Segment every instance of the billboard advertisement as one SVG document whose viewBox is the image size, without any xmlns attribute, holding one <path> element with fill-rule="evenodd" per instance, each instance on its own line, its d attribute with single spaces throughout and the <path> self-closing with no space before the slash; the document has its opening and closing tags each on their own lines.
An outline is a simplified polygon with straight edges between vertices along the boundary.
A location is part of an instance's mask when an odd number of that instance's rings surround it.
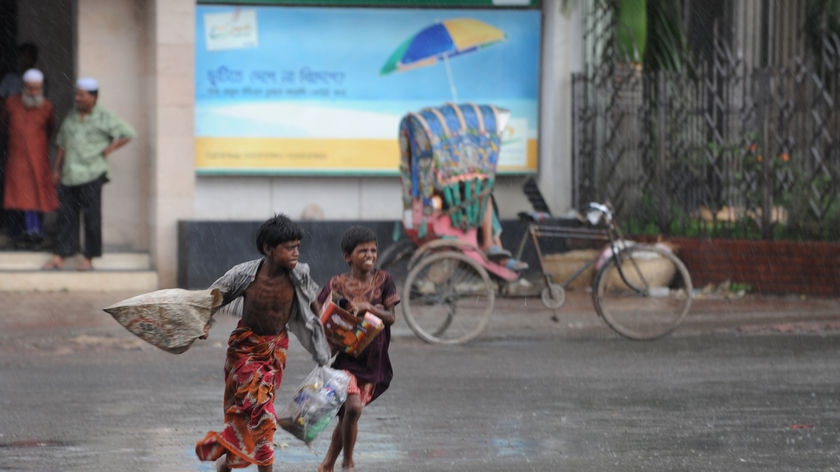
<svg viewBox="0 0 840 472">
<path fill-rule="evenodd" d="M 399 163 L 398 124 L 405 114 L 449 102 L 489 104 L 510 110 L 512 116 L 504 132 L 499 173 L 535 172 L 537 159 L 539 63 L 541 17 L 539 10 L 332 8 L 204 5 L 196 7 L 195 118 L 196 169 L 199 174 L 397 175 Z"/>
</svg>

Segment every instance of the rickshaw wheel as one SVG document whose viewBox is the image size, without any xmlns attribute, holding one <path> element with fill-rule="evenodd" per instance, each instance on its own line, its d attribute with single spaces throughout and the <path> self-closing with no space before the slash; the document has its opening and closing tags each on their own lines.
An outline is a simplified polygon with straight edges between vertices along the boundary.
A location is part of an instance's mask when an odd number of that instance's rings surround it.
<svg viewBox="0 0 840 472">
<path fill-rule="evenodd" d="M 448 344 L 460 344 L 474 339 L 484 330 L 494 307 L 495 295 L 493 284 L 486 270 L 479 264 L 461 252 L 446 251 L 431 254 L 419 260 L 410 270 L 403 288 L 401 305 L 407 324 L 419 338 L 429 343 Z"/>
</svg>

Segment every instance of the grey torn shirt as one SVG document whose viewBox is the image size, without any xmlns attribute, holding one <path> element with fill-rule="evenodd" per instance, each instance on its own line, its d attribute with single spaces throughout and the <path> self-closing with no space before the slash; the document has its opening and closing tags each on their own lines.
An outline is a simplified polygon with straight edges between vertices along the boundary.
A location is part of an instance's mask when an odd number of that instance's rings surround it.
<svg viewBox="0 0 840 472">
<path fill-rule="evenodd" d="M 318 293 L 318 286 L 310 277 L 308 264 L 299 262 L 290 273 L 290 277 L 295 290 L 296 300 L 286 329 L 293 333 L 304 348 L 311 353 L 313 359 L 320 365 L 328 365 L 331 353 L 320 321 L 310 308 Z M 239 264 L 231 268 L 211 285 L 210 289 L 219 289 L 224 297 L 222 305 L 230 305 L 225 309 L 241 316 L 243 308 L 244 292 L 254 282 L 258 270 L 264 259 L 261 258 Z"/>
</svg>

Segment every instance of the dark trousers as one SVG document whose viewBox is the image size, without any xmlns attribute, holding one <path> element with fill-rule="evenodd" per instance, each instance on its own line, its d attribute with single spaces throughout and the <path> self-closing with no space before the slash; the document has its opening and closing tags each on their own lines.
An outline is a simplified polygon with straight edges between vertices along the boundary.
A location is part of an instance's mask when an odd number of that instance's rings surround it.
<svg viewBox="0 0 840 472">
<path fill-rule="evenodd" d="M 57 216 L 56 224 L 57 228 L 54 253 L 65 258 L 70 257 L 79 252 L 80 244 L 80 216 L 83 221 L 84 241 L 84 247 L 82 254 L 87 258 L 102 257 L 102 187 L 105 180 L 104 175 L 91 182 L 76 186 L 69 186 L 59 185 L 58 194 L 60 205 Z"/>
<path fill-rule="evenodd" d="M 14 240 L 26 235 L 26 220 L 22 211 L 16 210 L 4 209 L 4 221 L 7 236 Z"/>
</svg>

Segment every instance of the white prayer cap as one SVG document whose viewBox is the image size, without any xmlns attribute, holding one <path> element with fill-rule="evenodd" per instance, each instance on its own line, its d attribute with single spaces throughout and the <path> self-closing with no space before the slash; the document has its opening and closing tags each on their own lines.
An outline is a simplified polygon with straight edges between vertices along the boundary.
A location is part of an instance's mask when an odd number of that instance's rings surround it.
<svg viewBox="0 0 840 472">
<path fill-rule="evenodd" d="M 77 89 L 83 90 L 87 92 L 94 92 L 98 91 L 99 86 L 98 81 L 94 78 L 88 77 L 78 78 L 76 85 Z"/>
<path fill-rule="evenodd" d="M 23 75 L 23 81 L 27 83 L 42 83 L 44 79 L 44 75 L 40 70 L 32 68 L 25 71 Z"/>
</svg>

